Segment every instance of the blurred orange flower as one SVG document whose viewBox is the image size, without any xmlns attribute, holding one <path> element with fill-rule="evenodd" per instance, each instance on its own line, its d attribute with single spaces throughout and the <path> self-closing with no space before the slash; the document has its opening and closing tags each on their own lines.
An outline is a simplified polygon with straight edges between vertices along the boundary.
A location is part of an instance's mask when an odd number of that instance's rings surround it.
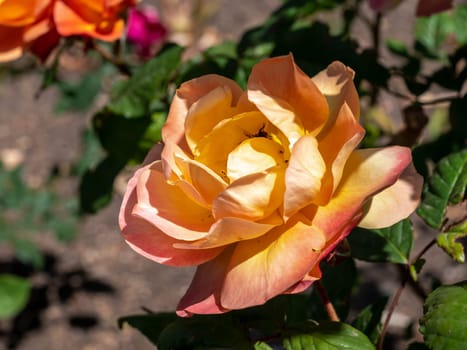
<svg viewBox="0 0 467 350">
<path fill-rule="evenodd" d="M 319 264 L 356 225 L 368 228 L 387 227 L 410 215 L 416 208 L 420 198 L 422 179 L 412 166 L 410 149 L 398 146 L 372 149 L 356 149 L 365 134 L 358 121 L 360 111 L 358 95 L 353 82 L 354 71 L 338 61 L 311 79 L 298 67 L 290 55 L 263 60 L 254 67 L 245 92 L 233 81 L 217 75 L 206 75 L 182 84 L 175 94 L 167 120 L 162 132 L 164 144 L 155 145 L 140 168 L 129 182 L 120 212 L 119 223 L 126 241 L 139 253 L 159 263 L 175 266 L 199 265 L 191 285 L 178 306 L 178 315 L 219 313 L 261 304 L 279 294 L 301 292 L 321 276 Z"/>
<path fill-rule="evenodd" d="M 123 13 L 127 8 L 135 5 L 138 0 L 0 0 L 0 62 L 13 60 L 20 57 L 28 49 L 41 58 L 45 58 L 58 43 L 60 36 L 80 35 L 107 41 L 114 41 L 122 35 L 124 27 Z"/>
</svg>

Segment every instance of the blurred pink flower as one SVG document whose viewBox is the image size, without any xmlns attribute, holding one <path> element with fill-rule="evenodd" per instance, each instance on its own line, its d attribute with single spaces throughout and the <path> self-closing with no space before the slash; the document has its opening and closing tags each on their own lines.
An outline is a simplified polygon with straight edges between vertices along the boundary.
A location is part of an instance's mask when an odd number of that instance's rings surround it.
<svg viewBox="0 0 467 350">
<path fill-rule="evenodd" d="M 419 0 L 417 5 L 416 16 L 427 16 L 450 9 L 452 6 L 453 0 Z M 369 3 L 372 10 L 383 13 L 388 11 L 394 8 L 402 2 L 402 0 L 369 0 Z"/>
<path fill-rule="evenodd" d="M 138 54 L 145 58 L 151 57 L 154 53 L 156 45 L 164 40 L 167 34 L 167 29 L 160 21 L 158 12 L 153 6 L 146 6 L 142 8 L 135 8 L 130 10 L 129 14 L 127 30 L 127 36 L 128 40 L 136 45 Z"/>
</svg>

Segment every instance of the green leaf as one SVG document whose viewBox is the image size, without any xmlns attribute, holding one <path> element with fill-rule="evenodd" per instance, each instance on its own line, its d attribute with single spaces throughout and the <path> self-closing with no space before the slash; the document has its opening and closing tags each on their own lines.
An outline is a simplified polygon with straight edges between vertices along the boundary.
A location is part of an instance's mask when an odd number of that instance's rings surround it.
<svg viewBox="0 0 467 350">
<path fill-rule="evenodd" d="M 316 327 L 312 328 L 309 332 L 300 334 L 292 335 L 284 339 L 283 345 L 286 350 L 348 350 L 352 349 L 367 350 L 375 350 L 374 346 L 366 336 L 358 330 L 345 323 L 331 322 L 322 322 Z"/>
<path fill-rule="evenodd" d="M 18 313 L 25 307 L 28 301 L 31 287 L 28 280 L 11 274 L 0 274 L 0 319 L 4 319 L 15 316 Z"/>
<path fill-rule="evenodd" d="M 173 74 L 180 64 L 183 48 L 175 45 L 170 45 L 163 49 L 157 56 L 146 63 L 136 71 L 134 75 L 127 81 L 122 82 L 115 87 L 111 94 L 111 102 L 106 106 L 110 111 L 128 118 L 137 118 L 149 115 L 151 112 L 151 107 L 154 102 L 159 100 L 167 95 L 167 86 Z"/>
<path fill-rule="evenodd" d="M 157 344 L 158 339 L 162 330 L 177 319 L 176 314 L 172 313 L 157 313 L 159 314 L 138 315 L 134 315 L 122 317 L 118 319 L 118 325 L 121 329 L 125 323 L 137 329 L 149 339 L 153 344 Z"/>
<path fill-rule="evenodd" d="M 420 17 L 416 19 L 415 36 L 422 53 L 431 55 L 435 57 L 446 57 L 446 50 L 443 50 L 443 45 L 446 40 L 455 40 L 460 47 L 466 43 L 467 43 L 467 34 L 465 30 L 465 24 L 467 21 L 467 5 L 459 5 L 450 11 L 437 14 L 427 17 Z M 426 49 L 426 53 L 422 51 Z"/>
<path fill-rule="evenodd" d="M 408 49 L 404 43 L 398 40 L 393 39 L 389 39 L 386 41 L 386 45 L 390 51 L 394 54 L 404 57 L 409 57 Z"/>
<path fill-rule="evenodd" d="M 425 185 L 422 202 L 417 211 L 418 215 L 424 219 L 427 224 L 435 228 L 440 229 L 443 223 L 445 212 L 448 205 L 458 203 L 459 199 L 463 198 L 466 190 L 467 166 L 467 149 L 450 155 L 440 160 L 435 169 L 433 174 Z"/>
<path fill-rule="evenodd" d="M 251 347 L 248 341 L 247 335 L 241 324 L 236 324 L 228 313 L 227 315 L 197 315 L 190 318 L 179 318 L 163 330 L 160 335 L 157 344 L 158 350 L 193 349 L 225 348 L 238 349 L 250 349 Z"/>
<path fill-rule="evenodd" d="M 351 253 L 353 257 L 361 260 L 373 262 L 390 262 L 403 264 L 407 264 L 413 241 L 413 231 L 411 222 L 407 219 L 405 219 L 388 228 L 370 230 L 359 228 L 354 229 L 348 238 L 351 248 Z"/>
<path fill-rule="evenodd" d="M 465 263 L 465 258 L 464 248 L 462 243 L 456 241 L 463 237 L 467 237 L 467 221 L 464 222 L 450 228 L 448 232 L 438 234 L 437 238 L 436 238 L 438 246 L 439 246 L 458 263 Z"/>
<path fill-rule="evenodd" d="M 389 297 L 383 297 L 373 304 L 369 305 L 360 312 L 357 316 L 352 323 L 354 327 L 361 331 L 369 337 L 373 343 L 376 343 L 381 331 L 381 318 Z"/>
<path fill-rule="evenodd" d="M 266 343 L 258 341 L 254 345 L 254 350 L 273 350 L 273 348 Z"/>
<path fill-rule="evenodd" d="M 455 285 L 447 286 L 442 286 L 433 291 L 426 300 L 424 306 L 424 314 L 420 321 L 420 331 L 424 336 L 425 341 L 429 348 L 433 350 L 440 350 L 444 349 L 455 350 L 465 350 L 467 342 L 467 280 Z"/>
</svg>

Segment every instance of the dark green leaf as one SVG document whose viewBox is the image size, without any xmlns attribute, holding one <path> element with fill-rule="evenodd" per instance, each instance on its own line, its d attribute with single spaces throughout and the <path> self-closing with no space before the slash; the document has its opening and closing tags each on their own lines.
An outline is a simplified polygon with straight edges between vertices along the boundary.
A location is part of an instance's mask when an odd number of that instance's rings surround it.
<svg viewBox="0 0 467 350">
<path fill-rule="evenodd" d="M 250 349 L 251 347 L 244 329 L 240 324 L 236 324 L 229 315 L 206 315 L 204 316 L 194 316 L 190 318 L 179 318 L 163 330 L 160 335 L 157 344 L 158 350 L 193 349 L 225 348 L 238 349 Z"/>
<path fill-rule="evenodd" d="M 361 311 L 357 316 L 352 323 L 354 327 L 361 331 L 369 337 L 373 343 L 376 343 L 381 331 L 381 323 L 380 323 L 383 312 L 387 303 L 388 299 L 387 297 L 382 297 L 376 302 L 368 306 Z"/>
<path fill-rule="evenodd" d="M 121 329 L 125 323 L 127 323 L 134 328 L 138 329 L 141 333 L 145 335 L 153 344 L 157 344 L 158 339 L 160 334 L 166 326 L 178 319 L 175 313 L 159 313 L 158 314 L 138 315 L 134 315 L 122 317 L 118 319 L 118 325 Z"/>
<path fill-rule="evenodd" d="M 373 350 L 376 348 L 365 335 L 356 329 L 345 323 L 331 322 L 321 322 L 318 326 L 313 328 L 308 332 L 290 336 L 284 339 L 283 345 L 286 350 L 348 350 L 352 349 L 367 350 Z"/>
<path fill-rule="evenodd" d="M 348 313 L 351 293 L 356 284 L 356 279 L 357 275 L 356 270 L 355 263 L 353 259 L 348 258 L 333 265 L 324 262 L 320 265 L 323 275 L 321 282 L 326 290 L 329 298 L 333 304 L 340 318 L 345 319 Z M 318 320 L 324 320 L 328 319 L 328 315 L 323 306 L 323 304 L 315 288 L 313 288 L 313 292 L 310 299 L 308 308 L 312 319 Z"/>
<path fill-rule="evenodd" d="M 437 239 L 437 244 L 458 263 L 464 263 L 465 259 L 464 246 L 456 240 L 467 236 L 467 221 L 464 222 L 450 228 L 448 232 L 438 234 Z"/>
<path fill-rule="evenodd" d="M 404 57 L 408 57 L 409 55 L 408 50 L 405 44 L 405 43 L 402 42 L 398 40 L 393 39 L 389 39 L 386 41 L 386 45 L 391 52 L 397 55 Z"/>
<path fill-rule="evenodd" d="M 128 118 L 137 118 L 147 116 L 151 113 L 151 105 L 167 95 L 167 85 L 175 71 L 180 64 L 183 48 L 175 45 L 171 45 L 162 50 L 157 56 L 146 63 L 135 72 L 135 73 L 128 81 L 122 82 L 116 86 L 111 95 L 111 101 L 106 107 L 112 112 Z"/>
<path fill-rule="evenodd" d="M 29 281 L 14 275 L 6 274 L 0 274 L 0 319 L 5 319 L 14 316 L 24 308 L 28 301 L 31 287 Z"/>
<path fill-rule="evenodd" d="M 417 342 L 415 343 L 411 343 L 408 348 L 407 350 L 429 350 L 429 349 L 426 344 Z"/>
<path fill-rule="evenodd" d="M 422 202 L 417 212 L 425 221 L 429 225 L 438 229 L 442 226 L 445 213 L 448 204 L 456 204 L 459 198 L 463 198 L 465 191 L 465 181 L 467 165 L 467 151 L 463 151 L 452 154 L 442 159 L 437 165 L 432 176 L 425 185 Z"/>
<path fill-rule="evenodd" d="M 370 230 L 359 228 L 354 229 L 348 238 L 351 248 L 351 252 L 352 256 L 358 259 L 373 262 L 390 262 L 403 264 L 407 264 L 409 255 L 412 247 L 413 237 L 413 231 L 411 222 L 407 219 L 405 219 L 388 228 Z"/>
<path fill-rule="evenodd" d="M 433 350 L 440 350 L 444 349 L 455 350 L 464 350 L 467 343 L 467 281 L 462 282 L 451 286 L 441 286 L 431 293 L 426 300 L 424 306 L 424 314 L 420 321 L 420 331 L 424 336 L 426 344 Z"/>
</svg>

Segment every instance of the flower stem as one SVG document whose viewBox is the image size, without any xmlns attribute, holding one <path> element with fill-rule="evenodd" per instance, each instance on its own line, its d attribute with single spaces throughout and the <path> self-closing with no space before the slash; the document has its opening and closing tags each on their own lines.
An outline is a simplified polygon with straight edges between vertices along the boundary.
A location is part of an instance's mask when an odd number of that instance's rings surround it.
<svg viewBox="0 0 467 350">
<path fill-rule="evenodd" d="M 340 320 L 331 301 L 330 300 L 327 292 L 324 286 L 321 281 L 316 281 L 315 284 L 316 289 L 326 311 L 331 321 L 334 321 L 339 322 Z"/>
</svg>

